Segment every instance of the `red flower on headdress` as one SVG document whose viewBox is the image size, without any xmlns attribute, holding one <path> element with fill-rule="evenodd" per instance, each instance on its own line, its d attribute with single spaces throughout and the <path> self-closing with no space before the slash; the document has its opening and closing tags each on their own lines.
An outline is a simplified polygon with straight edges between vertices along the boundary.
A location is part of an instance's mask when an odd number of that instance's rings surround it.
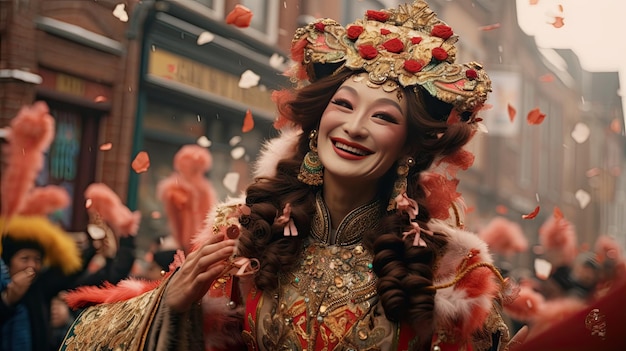
<svg viewBox="0 0 626 351">
<path fill-rule="evenodd" d="M 466 72 L 466 76 L 467 78 L 472 80 L 477 78 L 478 76 L 477 72 L 473 69 L 468 69 Z"/>
<path fill-rule="evenodd" d="M 449 38 L 450 37 L 454 34 L 453 31 L 450 26 L 439 24 L 441 25 L 436 25 L 432 28 L 431 33 L 431 35 L 444 39 L 444 40 Z"/>
<path fill-rule="evenodd" d="M 395 53 L 399 53 L 403 51 L 404 49 L 404 45 L 401 40 L 397 38 L 393 38 L 383 43 L 382 45 L 387 51 Z"/>
<path fill-rule="evenodd" d="M 360 45 L 358 48 L 359 53 L 362 58 L 367 59 L 371 59 L 375 58 L 378 54 L 378 50 L 373 46 L 368 44 L 366 45 Z"/>
<path fill-rule="evenodd" d="M 435 59 L 439 61 L 443 61 L 447 59 L 448 58 L 448 54 L 445 49 L 444 49 L 440 47 L 435 47 L 437 48 L 432 49 L 432 55 Z"/>
<path fill-rule="evenodd" d="M 411 39 L 411 43 L 414 44 L 418 44 L 422 41 L 422 37 L 416 36 L 418 37 L 412 37 Z"/>
<path fill-rule="evenodd" d="M 383 11 L 367 10 L 366 15 L 369 20 L 375 20 L 381 22 L 385 22 L 389 18 L 389 14 Z"/>
<path fill-rule="evenodd" d="M 318 22 L 314 24 L 315 29 L 320 32 L 324 32 L 325 28 L 325 24 L 322 22 Z"/>
<path fill-rule="evenodd" d="M 391 31 L 385 28 L 381 28 L 380 31 L 380 32 L 382 35 L 386 35 L 391 33 Z"/>
<path fill-rule="evenodd" d="M 350 40 L 355 40 L 361 35 L 364 30 L 365 29 L 361 26 L 351 25 L 353 26 L 348 27 L 346 32 L 347 36 Z"/>
<path fill-rule="evenodd" d="M 407 71 L 411 73 L 415 73 L 421 71 L 423 67 L 423 63 L 417 60 L 409 59 L 404 62 L 404 69 Z"/>
</svg>

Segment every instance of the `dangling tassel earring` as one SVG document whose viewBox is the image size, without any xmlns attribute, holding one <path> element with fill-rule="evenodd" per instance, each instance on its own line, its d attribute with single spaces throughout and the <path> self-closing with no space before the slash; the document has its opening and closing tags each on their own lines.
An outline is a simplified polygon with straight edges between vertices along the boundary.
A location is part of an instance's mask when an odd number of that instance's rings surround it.
<svg viewBox="0 0 626 351">
<path fill-rule="evenodd" d="M 317 153 L 317 130 L 312 130 L 309 136 L 310 141 L 309 143 L 310 151 L 305 156 L 301 165 L 299 174 L 298 175 L 298 179 L 305 184 L 316 186 L 323 184 L 323 167 Z"/>
<path fill-rule="evenodd" d="M 387 209 L 389 211 L 396 209 L 397 205 L 397 197 L 405 193 L 407 188 L 407 178 L 410 168 L 415 164 L 415 160 L 411 156 L 406 156 L 400 161 L 398 165 L 397 172 L 398 177 L 394 183 L 394 185 L 389 203 Z"/>
</svg>

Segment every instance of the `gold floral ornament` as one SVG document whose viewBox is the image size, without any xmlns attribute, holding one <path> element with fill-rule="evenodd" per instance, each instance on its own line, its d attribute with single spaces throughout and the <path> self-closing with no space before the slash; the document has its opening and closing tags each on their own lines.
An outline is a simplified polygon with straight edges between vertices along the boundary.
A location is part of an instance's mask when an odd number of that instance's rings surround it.
<svg viewBox="0 0 626 351">
<path fill-rule="evenodd" d="M 404 87 L 421 86 L 433 96 L 454 106 L 457 115 L 469 112 L 470 116 L 460 115 L 462 120 L 471 122 L 475 121 L 475 114 L 483 105 L 491 88 L 491 82 L 481 65 L 475 62 L 460 64 L 455 63 L 456 53 L 455 43 L 459 40 L 452 29 L 439 19 L 423 0 L 415 0 L 412 5 L 404 4 L 396 8 L 378 11 L 369 10 L 364 17 L 345 27 L 331 19 L 320 19 L 296 31 L 292 43 L 292 57 L 299 65 L 292 73 L 293 78 L 312 81 L 346 68 L 357 71 L 366 70 L 370 82 L 381 85 L 390 79 L 395 81 Z"/>
</svg>

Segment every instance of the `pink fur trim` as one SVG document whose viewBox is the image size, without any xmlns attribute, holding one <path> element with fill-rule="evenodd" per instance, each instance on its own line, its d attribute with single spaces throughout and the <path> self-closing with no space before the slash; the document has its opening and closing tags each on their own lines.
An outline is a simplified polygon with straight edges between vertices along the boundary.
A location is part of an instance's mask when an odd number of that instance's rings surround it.
<svg viewBox="0 0 626 351">
<path fill-rule="evenodd" d="M 19 212 L 23 215 L 42 215 L 44 216 L 53 213 L 54 211 L 66 208 L 70 203 L 70 198 L 66 189 L 55 185 L 48 185 L 43 187 L 37 187 L 31 190 L 26 196 L 24 203 L 23 210 Z"/>
<path fill-rule="evenodd" d="M 41 101 L 29 106 L 23 106 L 15 117 L 11 120 L 8 139 L 9 143 L 7 158 L 7 167 L 3 170 L 2 183 L 0 187 L 2 206 L 2 216 L 9 217 L 20 212 L 24 205 L 25 194 L 34 186 L 35 180 L 43 165 L 44 159 L 43 152 L 48 148 L 54 137 L 55 127 L 54 118 L 50 115 L 47 104 Z"/>
<path fill-rule="evenodd" d="M 433 218 L 442 219 L 446 219 L 450 217 L 450 208 L 453 202 L 462 195 L 456 190 L 459 180 L 454 178 L 451 179 L 442 174 L 433 172 L 424 172 L 421 176 L 421 183 L 426 193 L 426 206 Z"/>
<path fill-rule="evenodd" d="M 106 281 L 102 287 L 90 286 L 84 286 L 72 291 L 68 292 L 65 298 L 66 303 L 72 308 L 75 309 L 97 304 L 118 302 L 127 300 L 140 295 L 148 291 L 155 289 L 161 282 L 162 280 L 152 281 L 130 278 L 120 281 L 116 286 Z"/>
<path fill-rule="evenodd" d="M 547 259 L 555 266 L 571 264 L 578 254 L 577 245 L 577 235 L 573 224 L 564 218 L 556 218 L 552 215 L 542 225 L 539 229 L 539 240 L 541 245 L 546 251 Z"/>
<path fill-rule="evenodd" d="M 253 174 L 255 178 L 273 177 L 275 174 L 277 165 L 280 160 L 293 157 L 297 151 L 297 144 L 302 131 L 297 128 L 288 128 L 281 131 L 280 136 L 266 141 L 263 145 L 259 156 L 254 166 Z"/>
<path fill-rule="evenodd" d="M 131 212 L 122 202 L 117 194 L 111 190 L 108 186 L 102 183 L 92 183 L 87 188 L 84 193 L 86 199 L 91 200 L 91 205 L 88 210 L 91 212 L 97 212 L 102 218 L 114 231 L 119 236 L 135 235 L 139 227 L 141 217 L 141 213 L 138 211 Z"/>
<path fill-rule="evenodd" d="M 204 224 L 202 228 L 192 239 L 192 251 L 196 249 L 204 243 L 209 240 L 212 235 L 214 235 L 213 230 L 213 226 L 215 222 L 216 214 L 215 210 L 208 213 L 205 219 Z M 243 196 L 237 197 L 229 197 L 223 202 L 217 205 L 216 208 L 222 208 L 231 206 L 239 204 L 245 204 L 245 196 L 241 195 Z"/>
<path fill-rule="evenodd" d="M 475 269 L 466 275 L 456 285 L 438 290 L 435 296 L 435 322 L 438 328 L 448 329 L 453 328 L 461 332 L 461 338 L 467 338 L 482 326 L 492 307 L 493 302 L 496 298 L 500 289 L 500 284 L 496 279 L 495 275 L 490 269 L 483 267 Z M 444 256 L 439 259 L 438 269 L 435 273 L 435 284 L 440 285 L 452 281 L 458 273 L 464 262 L 475 263 L 479 262 L 494 263 L 486 244 L 473 233 L 453 228 L 438 220 L 431 220 L 428 225 L 430 230 L 445 234 L 448 238 L 448 243 Z"/>
<path fill-rule="evenodd" d="M 491 251 L 507 256 L 511 256 L 516 253 L 523 252 L 528 249 L 528 241 L 524 235 L 520 225 L 503 217 L 494 217 L 485 228 L 479 231 L 478 236 L 487 243 Z"/>
</svg>

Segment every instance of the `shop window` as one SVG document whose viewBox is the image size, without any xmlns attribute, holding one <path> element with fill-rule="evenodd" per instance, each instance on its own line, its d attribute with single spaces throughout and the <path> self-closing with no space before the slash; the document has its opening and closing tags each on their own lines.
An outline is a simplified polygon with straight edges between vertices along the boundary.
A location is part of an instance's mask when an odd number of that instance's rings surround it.
<svg viewBox="0 0 626 351">
<path fill-rule="evenodd" d="M 82 120 L 80 114 L 76 112 L 51 108 L 51 114 L 55 119 L 55 137 L 46 155 L 45 164 L 36 181 L 37 186 L 56 185 L 66 189 L 71 199 L 73 199 L 76 188 L 76 183 L 79 171 L 79 156 L 81 148 L 82 130 Z M 67 228 L 72 227 L 72 219 L 74 205 L 71 200 L 69 207 L 51 214 L 52 219 L 61 223 Z"/>
</svg>

